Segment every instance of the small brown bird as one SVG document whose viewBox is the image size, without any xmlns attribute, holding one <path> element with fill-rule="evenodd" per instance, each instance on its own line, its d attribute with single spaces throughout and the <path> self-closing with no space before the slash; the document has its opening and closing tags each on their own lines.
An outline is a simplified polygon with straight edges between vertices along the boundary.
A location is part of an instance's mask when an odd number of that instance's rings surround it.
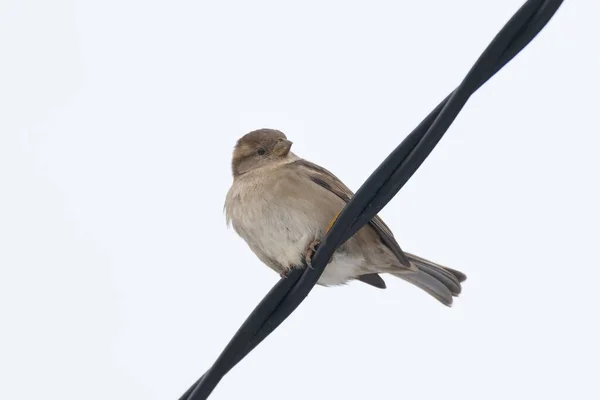
<svg viewBox="0 0 600 400">
<path fill-rule="evenodd" d="M 301 268 L 303 257 L 309 262 L 321 237 L 328 231 L 341 210 L 353 195 L 352 191 L 329 171 L 315 164 L 300 158 L 290 151 L 292 144 L 281 131 L 269 129 L 260 129 L 246 134 L 237 141 L 232 158 L 233 183 L 227 194 L 224 208 L 227 221 L 263 263 L 284 276 L 293 268 Z M 401 249 L 387 225 L 377 216 L 345 243 L 336 250 L 317 283 L 324 286 L 342 285 L 352 280 L 358 280 L 378 288 L 386 288 L 385 283 L 379 274 L 387 273 L 405 280 L 426 291 L 447 306 L 451 306 L 454 297 L 461 293 L 461 284 L 466 278 L 465 274 L 405 252 Z"/>
</svg>

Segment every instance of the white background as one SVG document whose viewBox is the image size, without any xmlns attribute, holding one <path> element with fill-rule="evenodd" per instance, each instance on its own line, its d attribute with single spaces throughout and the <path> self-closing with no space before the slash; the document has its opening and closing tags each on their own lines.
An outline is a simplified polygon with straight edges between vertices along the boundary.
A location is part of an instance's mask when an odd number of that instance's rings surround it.
<svg viewBox="0 0 600 400">
<path fill-rule="evenodd" d="M 84 1 L 0 0 L 0 399 L 176 399 L 210 366 L 244 319 L 278 279 L 225 224 L 222 207 L 231 180 L 230 157 L 236 138 L 251 130 L 264 127 L 282 129 L 294 142 L 295 153 L 329 168 L 355 191 L 379 163 L 463 77 L 480 54 L 522 2 L 511 1 L 313 2 Z M 408 283 L 387 276 L 387 291 L 356 283 L 340 288 L 316 288 L 295 313 L 272 335 L 222 380 L 210 399 L 457 399 L 600 398 L 597 382 L 600 358 L 598 228 L 600 222 L 598 97 L 600 90 L 598 0 L 567 1 L 532 44 L 473 96 L 429 159 L 381 214 L 404 249 L 461 270 L 469 276 L 462 294 L 449 309 Z"/>
</svg>

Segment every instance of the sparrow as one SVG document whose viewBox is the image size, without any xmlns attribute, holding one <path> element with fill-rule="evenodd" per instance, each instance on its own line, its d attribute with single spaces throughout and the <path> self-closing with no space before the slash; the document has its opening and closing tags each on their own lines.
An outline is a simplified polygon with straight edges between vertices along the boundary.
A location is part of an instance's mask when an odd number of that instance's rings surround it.
<svg viewBox="0 0 600 400">
<path fill-rule="evenodd" d="M 303 268 L 303 259 L 310 267 L 310 260 L 320 240 L 328 231 L 345 205 L 353 195 L 352 191 L 331 172 L 320 166 L 299 157 L 290 151 L 293 143 L 281 131 L 272 129 L 259 129 L 242 136 L 235 145 L 231 164 L 233 182 L 226 196 L 224 207 L 227 225 L 231 225 L 236 232 L 263 263 L 284 277 L 294 268 Z M 323 286 L 339 286 L 355 280 L 384 290 L 387 286 L 380 274 L 386 273 L 404 280 L 422 289 L 447 306 L 451 306 L 454 298 L 461 292 L 461 283 L 466 280 L 466 275 L 461 272 L 435 263 L 404 251 L 400 248 L 388 226 L 377 216 L 335 251 L 316 284 Z"/>
</svg>

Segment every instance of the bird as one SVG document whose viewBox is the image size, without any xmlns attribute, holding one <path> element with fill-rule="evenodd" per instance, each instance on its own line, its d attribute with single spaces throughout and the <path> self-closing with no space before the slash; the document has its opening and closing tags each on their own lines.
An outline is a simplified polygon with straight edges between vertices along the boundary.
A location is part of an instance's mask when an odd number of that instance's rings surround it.
<svg viewBox="0 0 600 400">
<path fill-rule="evenodd" d="M 239 138 L 235 144 L 231 161 L 232 183 L 226 195 L 224 209 L 227 224 L 244 240 L 255 255 L 266 265 L 284 277 L 294 268 L 304 268 L 303 259 L 310 267 L 310 260 L 321 239 L 328 231 L 343 208 L 353 195 L 352 191 L 330 171 L 291 152 L 292 143 L 283 132 L 275 129 L 264 128 L 252 131 Z M 352 281 L 358 281 L 380 289 L 387 288 L 381 274 L 388 274 L 403 279 L 428 293 L 444 305 L 451 307 L 454 298 L 460 294 L 466 274 L 404 251 L 400 247 L 390 229 L 377 215 L 335 251 L 316 284 L 327 287 L 345 285 Z"/>
</svg>

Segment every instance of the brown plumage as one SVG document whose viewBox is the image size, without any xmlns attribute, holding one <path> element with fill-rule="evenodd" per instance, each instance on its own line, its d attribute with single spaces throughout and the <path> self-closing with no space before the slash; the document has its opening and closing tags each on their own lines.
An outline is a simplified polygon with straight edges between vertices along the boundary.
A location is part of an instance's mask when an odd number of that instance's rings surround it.
<svg viewBox="0 0 600 400">
<path fill-rule="evenodd" d="M 269 129 L 262 129 L 245 134 L 236 144 L 232 160 L 233 183 L 227 195 L 225 206 L 227 221 L 246 242 L 254 253 L 268 266 L 284 276 L 290 269 L 302 266 L 302 258 L 311 254 L 310 248 L 323 236 L 331 222 L 353 195 L 352 191 L 328 170 L 298 157 L 290 151 L 292 144 L 282 132 Z M 388 226 L 377 216 L 336 251 L 317 284 L 328 286 L 344 284 L 352 280 L 357 280 L 379 288 L 386 288 L 385 283 L 379 274 L 388 273 L 401 278 L 423 289 L 444 304 L 451 306 L 453 297 L 461 292 L 461 283 L 467 278 L 461 272 L 445 267 L 403 251 L 398 244 Z"/>
</svg>

